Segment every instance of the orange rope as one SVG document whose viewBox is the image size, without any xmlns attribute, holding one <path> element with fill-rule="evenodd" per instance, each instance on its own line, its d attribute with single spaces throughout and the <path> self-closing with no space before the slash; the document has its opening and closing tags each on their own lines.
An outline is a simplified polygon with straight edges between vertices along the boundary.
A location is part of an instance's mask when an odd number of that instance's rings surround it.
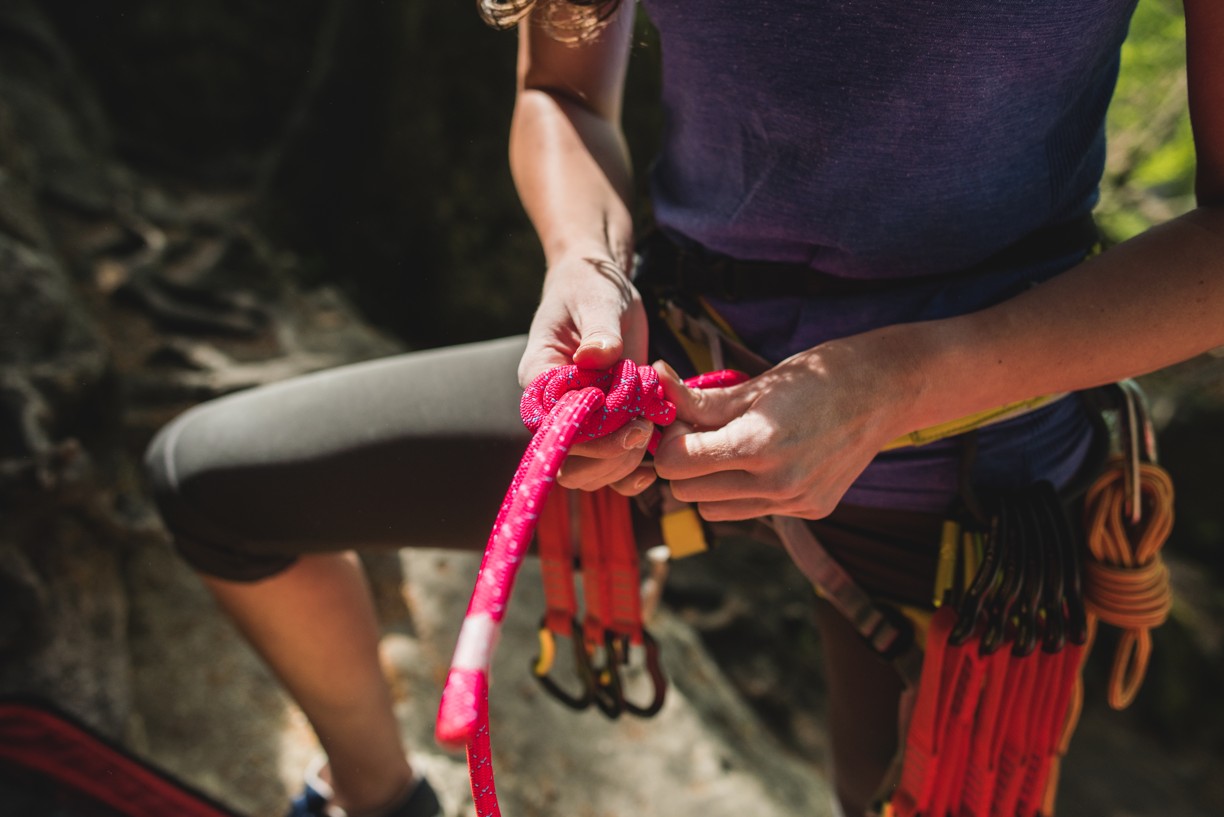
<svg viewBox="0 0 1224 817">
<path fill-rule="evenodd" d="M 1168 570 L 1159 554 L 1173 527 L 1174 490 L 1169 474 L 1154 463 L 1140 463 L 1138 475 L 1141 501 L 1141 517 L 1138 525 L 1131 525 L 1128 505 L 1126 468 L 1121 458 L 1114 458 L 1089 490 L 1085 500 L 1085 526 L 1090 554 L 1084 566 L 1085 604 L 1087 610 L 1088 636 L 1080 662 L 1086 661 L 1097 631 L 1098 620 L 1124 630 L 1115 654 L 1106 696 L 1113 709 L 1124 709 L 1133 701 L 1143 681 L 1151 652 L 1150 630 L 1165 621 L 1173 604 Z M 1042 815 L 1052 815 L 1060 768 L 1059 760 L 1065 755 L 1083 709 L 1083 676 L 1077 679 L 1057 751 L 1049 772 Z"/>
<path fill-rule="evenodd" d="M 1089 550 L 1093 556 L 1085 564 L 1085 600 L 1089 614 L 1124 631 L 1115 654 L 1108 691 L 1109 704 L 1116 709 L 1124 709 L 1134 700 L 1145 675 L 1151 651 L 1150 630 L 1165 622 L 1173 604 L 1168 570 L 1159 554 L 1173 526 L 1173 484 L 1167 472 L 1153 463 L 1140 464 L 1139 482 L 1142 505 L 1141 523 L 1133 526 L 1127 522 L 1125 472 L 1121 463 L 1115 460 L 1089 490 L 1084 507 Z"/>
</svg>

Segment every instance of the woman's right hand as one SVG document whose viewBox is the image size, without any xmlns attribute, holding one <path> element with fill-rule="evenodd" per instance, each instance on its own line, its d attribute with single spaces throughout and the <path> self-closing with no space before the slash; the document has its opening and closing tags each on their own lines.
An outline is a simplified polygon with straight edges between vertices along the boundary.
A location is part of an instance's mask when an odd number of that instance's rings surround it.
<svg viewBox="0 0 1224 817">
<path fill-rule="evenodd" d="M 558 366 L 574 364 L 583 368 L 606 369 L 625 357 L 643 364 L 647 347 L 647 322 L 642 302 L 625 268 L 604 254 L 579 254 L 559 260 L 547 273 L 540 303 L 529 331 L 527 347 L 519 365 L 519 381 L 524 387 L 541 373 Z M 609 485 L 622 494 L 633 496 L 646 488 L 655 478 L 653 467 L 641 464 L 654 425 L 639 417 L 606 437 L 575 444 L 558 475 L 558 483 L 567 488 L 593 490 Z"/>
</svg>

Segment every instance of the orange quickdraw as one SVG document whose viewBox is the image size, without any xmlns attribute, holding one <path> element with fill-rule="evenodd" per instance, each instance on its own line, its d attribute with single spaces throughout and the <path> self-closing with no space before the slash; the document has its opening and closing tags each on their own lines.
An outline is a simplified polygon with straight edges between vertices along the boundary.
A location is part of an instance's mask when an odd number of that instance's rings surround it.
<svg viewBox="0 0 1224 817">
<path fill-rule="evenodd" d="M 547 607 L 539 629 L 540 653 L 533 662 L 532 672 L 543 689 L 564 705 L 579 710 L 594 706 L 612 720 L 624 713 L 649 718 L 662 709 L 667 687 L 656 642 L 642 626 L 638 558 L 627 500 L 610 489 L 593 492 L 556 491 L 542 508 L 537 533 Z M 552 676 L 558 638 L 570 637 L 574 646 L 574 667 L 580 690 L 568 693 Z M 642 665 L 651 688 L 644 704 L 627 700 L 623 672 L 630 664 L 632 648 L 642 648 Z M 574 536 L 579 540 L 586 612 L 579 622 L 574 587 Z M 576 530 L 573 523 L 575 510 L 579 521 Z"/>
</svg>

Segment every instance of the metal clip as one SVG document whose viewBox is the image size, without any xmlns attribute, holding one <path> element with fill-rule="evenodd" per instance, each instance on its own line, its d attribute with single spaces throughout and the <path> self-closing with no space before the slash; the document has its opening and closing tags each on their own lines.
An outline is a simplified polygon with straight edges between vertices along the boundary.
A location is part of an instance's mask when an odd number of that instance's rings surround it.
<svg viewBox="0 0 1224 817">
<path fill-rule="evenodd" d="M 668 683 L 661 666 L 660 653 L 657 642 L 649 632 L 643 629 L 642 634 L 642 645 L 644 653 L 644 668 L 652 686 L 652 690 L 649 702 L 644 705 L 639 705 L 627 699 L 625 695 L 623 679 L 620 679 L 620 700 L 625 712 L 635 716 L 645 718 L 652 717 L 660 711 L 665 699 Z M 627 666 L 629 652 L 626 644 L 621 656 Z"/>
<path fill-rule="evenodd" d="M 1142 518 L 1141 464 L 1157 462 L 1156 438 L 1146 398 L 1142 390 L 1134 380 L 1129 379 L 1118 382 L 1123 401 L 1123 423 L 1122 436 L 1126 484 L 1126 512 L 1129 525 L 1138 525 Z"/>
<path fill-rule="evenodd" d="M 578 621 L 574 621 L 570 637 L 572 641 L 576 674 L 583 685 L 581 694 L 571 694 L 560 687 L 550 675 L 555 659 L 556 650 L 555 639 L 556 633 L 547 627 L 544 617 L 538 631 L 541 652 L 533 661 L 532 672 L 542 688 L 558 701 L 571 708 L 580 711 L 587 709 L 595 699 L 596 679 L 588 652 L 579 635 L 581 627 Z"/>
</svg>

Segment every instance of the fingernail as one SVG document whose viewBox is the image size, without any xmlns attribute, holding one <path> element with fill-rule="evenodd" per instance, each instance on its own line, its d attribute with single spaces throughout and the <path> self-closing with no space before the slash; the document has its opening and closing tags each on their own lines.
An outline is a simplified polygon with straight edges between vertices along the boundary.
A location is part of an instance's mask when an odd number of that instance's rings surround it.
<svg viewBox="0 0 1224 817">
<path fill-rule="evenodd" d="M 634 449 L 640 447 L 645 444 L 650 435 L 650 431 L 640 426 L 634 426 L 630 431 L 626 433 L 623 443 L 626 449 Z"/>
<path fill-rule="evenodd" d="M 633 490 L 639 493 L 647 488 L 654 479 L 648 475 L 643 475 L 636 480 L 633 484 Z"/>
</svg>

